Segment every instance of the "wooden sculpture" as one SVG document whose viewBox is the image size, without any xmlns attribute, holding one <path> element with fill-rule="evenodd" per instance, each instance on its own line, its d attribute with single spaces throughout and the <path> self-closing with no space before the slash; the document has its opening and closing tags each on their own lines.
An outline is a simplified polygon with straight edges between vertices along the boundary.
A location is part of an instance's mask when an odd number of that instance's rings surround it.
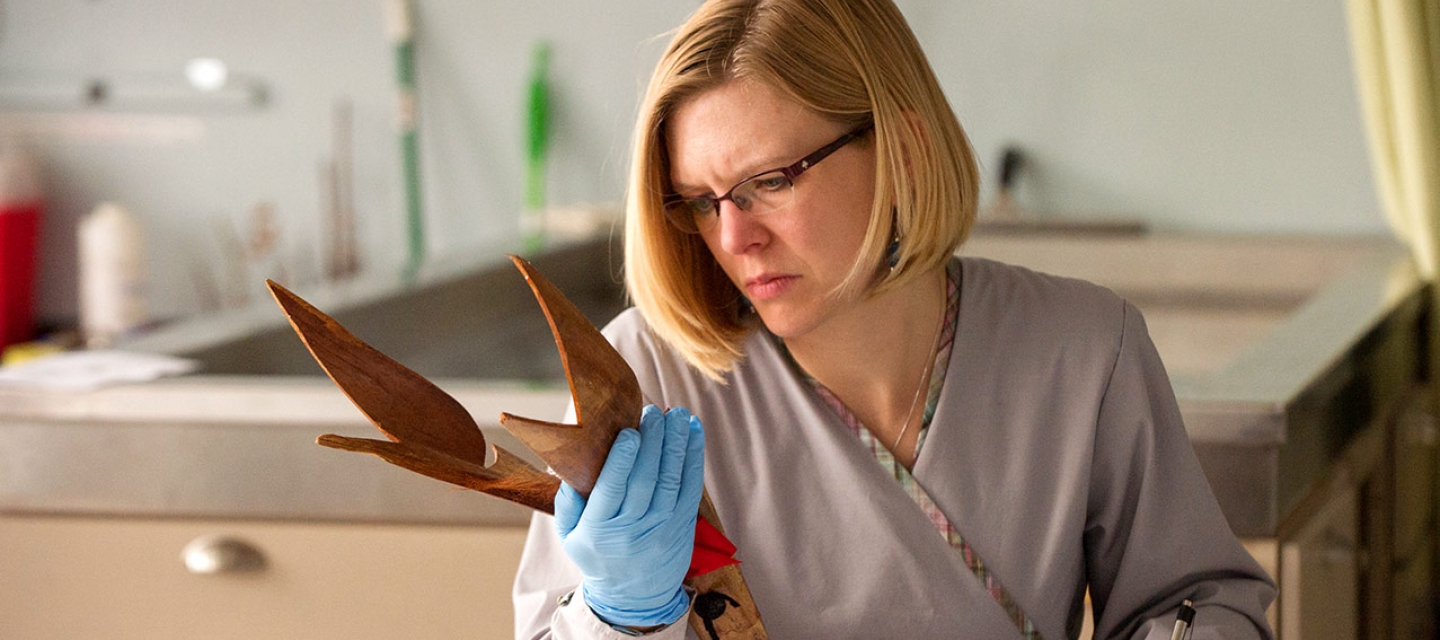
<svg viewBox="0 0 1440 640">
<path fill-rule="evenodd" d="M 429 381 L 355 337 L 338 322 L 271 280 L 266 284 L 308 349 L 333 381 L 386 437 L 385 441 L 325 434 L 316 441 L 323 446 L 375 455 L 395 465 L 446 482 L 499 497 L 547 513 L 553 513 L 553 499 L 561 478 L 588 497 L 617 433 L 638 424 L 644 401 L 633 371 L 614 348 L 559 290 L 521 258 L 510 256 L 531 287 L 548 320 L 560 354 L 573 399 L 577 424 L 550 423 L 501 413 L 501 424 L 536 453 L 559 477 L 540 471 L 516 455 L 494 445 L 495 461 L 486 467 L 487 442 L 478 426 L 462 405 Z M 689 623 L 701 638 L 756 640 L 768 637 L 737 563 L 686 579 L 697 592 Z M 717 512 L 706 494 L 702 499 L 699 516 L 723 534 Z"/>
</svg>

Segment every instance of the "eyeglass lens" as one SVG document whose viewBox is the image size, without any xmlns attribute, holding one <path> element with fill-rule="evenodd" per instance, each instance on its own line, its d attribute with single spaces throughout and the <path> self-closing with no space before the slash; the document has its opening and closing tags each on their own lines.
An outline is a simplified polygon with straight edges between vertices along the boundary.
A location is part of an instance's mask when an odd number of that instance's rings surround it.
<svg viewBox="0 0 1440 640">
<path fill-rule="evenodd" d="M 688 230 L 709 230 L 719 220 L 719 203 L 727 199 L 735 203 L 738 208 L 753 215 L 762 215 L 786 207 L 794 198 L 793 182 L 781 170 L 755 177 L 735 187 L 726 195 L 718 198 L 710 197 L 690 198 L 673 203 L 668 209 L 674 221 Z"/>
</svg>

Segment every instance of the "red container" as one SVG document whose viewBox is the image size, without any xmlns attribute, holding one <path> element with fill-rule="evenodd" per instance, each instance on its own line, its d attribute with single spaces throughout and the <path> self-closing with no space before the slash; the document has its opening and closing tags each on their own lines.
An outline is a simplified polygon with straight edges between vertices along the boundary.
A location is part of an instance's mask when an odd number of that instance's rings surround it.
<svg viewBox="0 0 1440 640">
<path fill-rule="evenodd" d="M 37 202 L 26 204 L 0 203 L 0 352 L 8 345 L 30 340 L 34 335 L 34 310 L 37 245 L 42 204 Z"/>
</svg>

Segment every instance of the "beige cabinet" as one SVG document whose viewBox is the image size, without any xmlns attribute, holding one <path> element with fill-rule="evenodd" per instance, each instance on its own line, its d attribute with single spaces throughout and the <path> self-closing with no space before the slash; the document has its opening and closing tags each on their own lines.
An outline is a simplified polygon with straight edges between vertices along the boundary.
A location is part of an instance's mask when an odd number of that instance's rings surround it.
<svg viewBox="0 0 1440 640">
<path fill-rule="evenodd" d="M 252 638 L 321 640 L 331 638 L 351 640 L 407 638 L 487 640 L 512 638 L 511 584 L 525 536 L 524 528 L 486 528 L 79 518 L 0 515 L 0 638 L 53 639 L 93 638 L 158 640 Z"/>
</svg>

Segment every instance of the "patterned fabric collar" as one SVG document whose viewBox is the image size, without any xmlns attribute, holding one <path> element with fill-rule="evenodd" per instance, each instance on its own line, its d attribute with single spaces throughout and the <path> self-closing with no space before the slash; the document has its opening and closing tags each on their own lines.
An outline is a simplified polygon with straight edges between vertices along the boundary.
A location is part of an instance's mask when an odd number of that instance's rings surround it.
<svg viewBox="0 0 1440 640">
<path fill-rule="evenodd" d="M 1017 603 L 906 467 L 898 462 L 887 447 L 871 434 L 837 396 L 805 372 L 794 360 L 780 339 L 771 335 L 772 339 L 795 373 L 806 381 L 873 455 L 880 466 L 891 474 L 936 528 L 938 532 L 959 555 L 987 592 L 1004 610 L 1025 640 L 1043 640 L 1039 632 Z M 921 428 L 917 440 L 915 458 L 918 462 L 943 387 L 956 335 L 960 303 L 961 261 L 953 257 L 947 266 L 948 298 L 944 323 L 927 392 Z"/>
</svg>

